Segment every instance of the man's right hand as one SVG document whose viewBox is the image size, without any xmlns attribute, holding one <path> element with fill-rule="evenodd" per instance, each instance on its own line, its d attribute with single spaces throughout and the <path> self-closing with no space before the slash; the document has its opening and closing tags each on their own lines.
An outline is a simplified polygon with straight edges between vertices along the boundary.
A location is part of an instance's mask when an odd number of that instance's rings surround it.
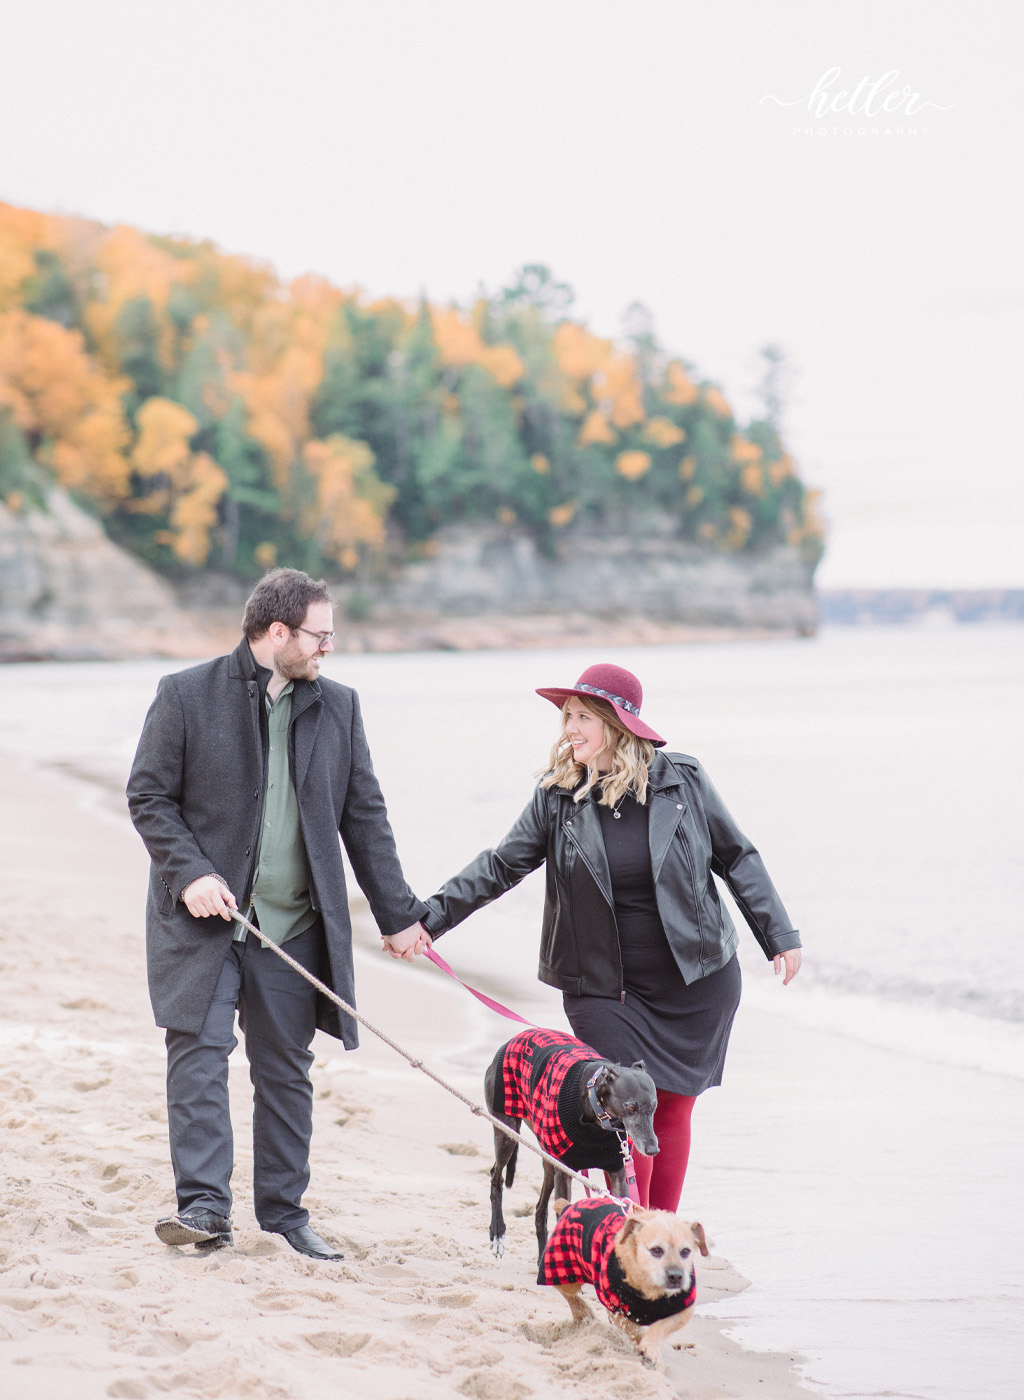
<svg viewBox="0 0 1024 1400">
<path fill-rule="evenodd" d="M 227 921 L 231 921 L 230 910 L 237 910 L 237 902 L 231 890 L 213 875 L 206 875 L 192 882 L 182 894 L 182 899 L 190 913 L 195 917 L 210 917 L 218 914 Z"/>
</svg>

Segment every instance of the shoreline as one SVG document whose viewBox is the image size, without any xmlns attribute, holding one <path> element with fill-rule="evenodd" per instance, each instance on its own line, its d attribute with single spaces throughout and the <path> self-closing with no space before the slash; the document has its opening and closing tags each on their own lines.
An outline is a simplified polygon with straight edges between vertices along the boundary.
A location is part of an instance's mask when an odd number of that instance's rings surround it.
<svg viewBox="0 0 1024 1400">
<path fill-rule="evenodd" d="M 8 1190 L 0 1215 L 0 1352 L 10 1400 L 183 1395 L 310 1400 L 325 1393 L 377 1400 L 523 1400 L 529 1396 L 610 1397 L 627 1391 L 641 1400 L 764 1396 L 794 1400 L 809 1393 L 792 1371 L 795 1356 L 743 1348 L 700 1309 L 735 1297 L 748 1285 L 722 1257 L 701 1261 L 697 1314 L 663 1371 L 651 1372 L 605 1319 L 575 1328 L 561 1299 L 536 1286 L 531 1222 L 540 1173 L 525 1162 L 508 1201 L 511 1249 L 501 1262 L 491 1258 L 486 1239 L 490 1129 L 365 1032 L 355 1055 L 323 1035 L 314 1042 L 315 1119 L 309 1204 L 315 1224 L 338 1240 L 348 1257 L 338 1265 L 317 1265 L 256 1228 L 251 1216 L 248 1079 L 240 1051 L 231 1059 L 232 1113 L 236 1130 L 236 1248 L 206 1257 L 160 1245 L 151 1225 L 173 1202 L 164 1113 L 162 1033 L 153 1027 L 146 993 L 141 925 L 147 860 L 126 819 L 81 799 L 74 778 L 9 767 L 0 776 L 0 808 L 9 837 L 0 854 L 7 897 L 0 923 L 5 1056 L 0 1124 L 5 1129 Z M 382 958 L 365 923 L 355 948 L 360 1005 L 369 1019 L 398 1027 L 411 1048 L 473 1098 L 481 1093 L 482 1046 L 500 1043 L 504 1027 L 460 989 L 433 981 L 427 997 L 417 970 Z"/>
<path fill-rule="evenodd" d="M 340 616 L 333 652 L 339 655 L 387 654 L 406 652 L 462 652 L 512 650 L 544 650 L 600 644 L 606 646 L 703 644 L 782 640 L 811 635 L 792 628 L 739 627 L 668 622 L 641 616 L 606 618 L 596 615 L 499 615 L 412 618 L 377 624 L 351 622 Z M 234 649 L 240 636 L 238 615 L 183 615 L 173 628 L 124 628 L 114 635 L 80 633 L 68 628 L 34 640 L 0 637 L 0 666 L 53 661 L 74 662 L 158 659 L 187 660 L 218 655 Z"/>
</svg>

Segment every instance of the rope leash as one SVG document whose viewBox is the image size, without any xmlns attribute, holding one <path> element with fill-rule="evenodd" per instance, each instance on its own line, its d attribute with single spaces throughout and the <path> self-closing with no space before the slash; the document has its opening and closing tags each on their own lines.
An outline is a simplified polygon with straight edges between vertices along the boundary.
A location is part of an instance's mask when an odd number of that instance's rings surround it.
<svg viewBox="0 0 1024 1400">
<path fill-rule="evenodd" d="M 605 1188 L 596 1186 L 580 1173 L 566 1167 L 538 1145 L 527 1140 L 487 1110 L 484 1106 L 476 1104 L 455 1087 L 443 1079 L 421 1060 L 415 1058 L 346 1002 L 289 954 L 236 910 L 228 910 L 232 918 L 249 932 L 258 937 L 264 946 L 272 949 L 278 956 L 339 1008 L 386 1044 L 415 1069 L 420 1070 L 436 1083 L 462 1102 L 474 1115 L 484 1118 L 505 1135 L 551 1164 L 557 1171 L 581 1183 L 588 1193 L 605 1195 L 626 1205 L 632 1203 L 615 1196 Z"/>
</svg>

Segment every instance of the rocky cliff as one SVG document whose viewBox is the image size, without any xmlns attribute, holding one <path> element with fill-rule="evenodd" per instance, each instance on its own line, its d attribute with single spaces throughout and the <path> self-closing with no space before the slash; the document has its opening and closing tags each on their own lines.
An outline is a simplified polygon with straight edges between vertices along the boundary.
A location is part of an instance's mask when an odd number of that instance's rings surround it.
<svg viewBox="0 0 1024 1400">
<path fill-rule="evenodd" d="M 47 510 L 12 510 L 0 502 L 0 660 L 52 657 L 73 659 L 152 654 L 189 655 L 197 651 L 193 620 L 178 608 L 172 587 L 109 540 L 100 525 L 57 489 L 48 494 Z"/>
<path fill-rule="evenodd" d="M 339 649 L 353 651 L 562 645 L 575 642 L 670 642 L 742 632 L 811 634 L 817 625 L 810 566 L 795 549 L 781 548 L 762 555 L 711 554 L 655 534 L 609 540 L 580 534 L 564 538 L 557 557 L 546 556 L 531 539 L 492 527 L 461 527 L 440 533 L 429 555 L 369 581 L 339 585 Z M 197 656 L 234 646 L 246 587 L 235 580 L 201 574 L 184 596 L 108 539 L 100 525 L 58 490 L 52 490 L 46 511 L 14 511 L 0 503 L 0 660 L 99 658 L 138 655 Z"/>
<path fill-rule="evenodd" d="M 654 532 L 610 539 L 581 533 L 564 536 L 554 558 L 543 554 L 531 539 L 492 527 L 443 530 L 430 557 L 406 565 L 392 582 L 383 584 L 374 593 L 373 615 L 507 616 L 577 614 L 607 620 L 638 618 L 664 624 L 793 632 L 807 636 L 816 629 L 817 613 L 812 584 L 813 567 L 795 547 L 779 547 L 758 555 L 710 552 Z"/>
</svg>

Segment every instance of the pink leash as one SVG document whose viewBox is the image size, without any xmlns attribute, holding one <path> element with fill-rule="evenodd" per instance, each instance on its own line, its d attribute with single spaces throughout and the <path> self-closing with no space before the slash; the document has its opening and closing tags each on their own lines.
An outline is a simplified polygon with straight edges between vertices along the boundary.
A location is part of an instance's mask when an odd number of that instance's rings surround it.
<svg viewBox="0 0 1024 1400">
<path fill-rule="evenodd" d="M 423 953 L 431 962 L 456 981 L 475 998 L 488 1008 L 508 1019 L 531 1027 L 535 1025 L 499 1002 L 462 981 L 445 960 L 438 955 L 433 947 L 427 947 Z M 636 1205 L 640 1204 L 634 1165 L 628 1137 L 623 1141 L 620 1136 L 620 1146 L 623 1158 L 623 1165 L 630 1201 Z"/>
<path fill-rule="evenodd" d="M 437 954 L 433 947 L 427 947 L 424 951 L 424 955 L 433 963 L 455 980 L 466 990 L 486 1007 L 509 1019 L 527 1026 L 536 1026 L 533 1022 L 527 1020 L 497 1001 L 462 981 L 444 959 Z"/>
</svg>

